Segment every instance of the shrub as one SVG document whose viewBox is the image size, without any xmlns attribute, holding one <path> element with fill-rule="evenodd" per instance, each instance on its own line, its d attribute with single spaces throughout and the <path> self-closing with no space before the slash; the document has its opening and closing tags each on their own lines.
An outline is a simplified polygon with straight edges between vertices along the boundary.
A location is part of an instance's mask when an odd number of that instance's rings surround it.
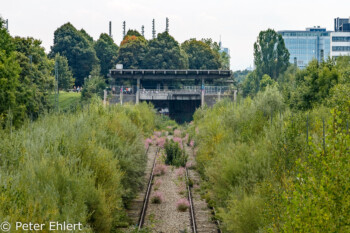
<svg viewBox="0 0 350 233">
<path fill-rule="evenodd" d="M 181 137 L 181 131 L 179 129 L 175 129 L 174 132 L 174 136 L 177 137 Z"/>
<path fill-rule="evenodd" d="M 185 212 L 190 206 L 189 201 L 185 198 L 181 198 L 183 199 L 178 200 L 176 204 L 176 206 L 177 210 L 181 212 Z"/>
<path fill-rule="evenodd" d="M 175 143 L 179 143 L 177 144 L 179 145 L 181 149 L 183 149 L 182 140 L 182 138 L 178 137 L 174 137 L 173 140 Z"/>
<path fill-rule="evenodd" d="M 163 202 L 164 200 L 164 198 L 163 193 L 157 191 L 157 192 L 154 193 L 151 198 L 151 203 L 155 204 L 159 204 Z"/>
<path fill-rule="evenodd" d="M 153 185 L 155 190 L 158 189 L 159 189 L 160 185 L 162 184 L 162 180 L 160 179 L 156 179 L 156 180 Z"/>
<path fill-rule="evenodd" d="M 187 156 L 183 150 L 182 150 L 177 142 L 175 142 L 172 140 L 168 141 L 168 139 L 164 146 L 166 154 L 166 158 L 165 163 L 168 165 L 173 165 L 177 167 L 181 167 L 180 166 L 184 167 L 186 164 L 187 160 Z"/>
<path fill-rule="evenodd" d="M 155 131 L 154 134 L 156 137 L 160 138 L 162 134 L 160 131 Z"/>
<path fill-rule="evenodd" d="M 156 164 L 154 169 L 154 173 L 152 173 L 156 176 L 164 175 L 165 174 L 167 170 L 167 166 L 162 164 Z"/>
<path fill-rule="evenodd" d="M 150 146 L 148 145 L 152 145 L 152 141 L 153 142 L 151 138 L 148 138 L 146 139 L 144 145 L 145 143 L 145 149 L 146 149 Z"/>
<path fill-rule="evenodd" d="M 184 177 L 185 175 L 185 168 L 181 167 L 177 169 L 176 170 L 175 172 L 177 177 L 180 178 Z"/>
<path fill-rule="evenodd" d="M 49 115 L 44 116 L 37 121 L 23 126 L 22 128 L 12 132 L 12 136 L 7 132 L 0 129 L 0 175 L 1 179 L 0 188 L 1 195 L 0 202 L 0 219 L 5 219 L 10 222 L 21 221 L 44 222 L 48 219 L 68 219 L 73 222 L 81 222 L 84 226 L 84 232 L 112 232 L 120 225 L 124 224 L 125 214 L 124 208 L 135 195 L 144 183 L 143 176 L 146 163 L 145 151 L 142 138 L 145 131 L 152 123 L 152 118 L 144 119 L 148 111 L 154 114 L 150 109 L 145 108 L 145 112 L 137 122 L 143 122 L 147 125 L 137 126 L 129 116 L 138 112 L 138 107 L 127 107 L 115 106 L 108 109 L 92 103 L 89 107 L 75 113 L 69 113 Z"/>
<path fill-rule="evenodd" d="M 191 162 L 187 162 L 185 167 L 188 169 L 193 169 L 194 167 L 193 163 Z"/>
<path fill-rule="evenodd" d="M 166 140 L 165 138 L 157 138 L 156 141 L 157 146 L 161 148 L 165 148 L 164 147 Z"/>
</svg>

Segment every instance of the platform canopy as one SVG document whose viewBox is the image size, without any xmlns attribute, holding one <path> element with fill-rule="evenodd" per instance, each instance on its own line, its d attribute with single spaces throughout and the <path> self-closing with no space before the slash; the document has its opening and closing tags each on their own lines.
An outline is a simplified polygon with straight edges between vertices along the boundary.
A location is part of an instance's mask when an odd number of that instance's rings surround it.
<svg viewBox="0 0 350 233">
<path fill-rule="evenodd" d="M 161 80 L 168 79 L 212 79 L 229 78 L 233 72 L 229 70 L 195 70 L 191 69 L 183 70 L 173 70 L 163 69 L 165 70 L 157 69 L 110 69 L 110 77 L 117 79 L 147 79 L 152 80 L 163 79 Z"/>
</svg>

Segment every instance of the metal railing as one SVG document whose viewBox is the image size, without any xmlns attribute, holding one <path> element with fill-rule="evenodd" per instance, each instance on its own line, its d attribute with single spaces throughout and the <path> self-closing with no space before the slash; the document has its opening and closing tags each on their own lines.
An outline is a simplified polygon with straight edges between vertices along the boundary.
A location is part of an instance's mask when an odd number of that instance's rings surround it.
<svg viewBox="0 0 350 233">
<path fill-rule="evenodd" d="M 140 89 L 140 93 L 145 94 L 178 94 L 176 93 L 183 94 L 200 94 L 203 87 L 199 86 L 184 86 L 182 87 L 169 87 L 165 89 L 163 88 L 154 89 L 146 88 L 142 88 Z M 231 90 L 228 86 L 207 86 L 209 85 L 205 86 L 204 87 L 205 94 L 219 94 L 217 93 L 223 94 Z M 112 94 L 120 94 L 122 90 L 124 94 L 136 94 L 136 89 L 135 87 L 131 87 L 113 86 L 111 89 Z"/>
</svg>

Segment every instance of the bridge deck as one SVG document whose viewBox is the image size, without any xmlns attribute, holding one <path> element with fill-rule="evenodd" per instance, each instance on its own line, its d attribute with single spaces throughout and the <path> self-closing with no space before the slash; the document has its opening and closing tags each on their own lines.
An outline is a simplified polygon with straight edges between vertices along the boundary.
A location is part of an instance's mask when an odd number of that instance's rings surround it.
<svg viewBox="0 0 350 233">
<path fill-rule="evenodd" d="M 229 70 L 190 70 L 192 69 L 184 70 L 170 70 L 148 69 L 111 69 L 110 74 L 112 78 L 125 79 L 139 79 L 137 78 L 144 79 L 215 79 L 226 78 L 230 77 L 232 72 Z"/>
</svg>

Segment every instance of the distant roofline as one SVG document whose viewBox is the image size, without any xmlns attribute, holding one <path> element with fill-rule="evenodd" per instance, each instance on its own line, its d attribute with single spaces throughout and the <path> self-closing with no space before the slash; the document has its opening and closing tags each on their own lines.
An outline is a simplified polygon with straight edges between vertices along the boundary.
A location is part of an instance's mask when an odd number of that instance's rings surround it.
<svg viewBox="0 0 350 233">
<path fill-rule="evenodd" d="M 208 70 L 186 69 L 181 69 L 177 70 L 171 69 L 110 69 L 110 76 L 116 78 L 130 78 L 153 79 L 157 79 L 161 77 L 167 79 L 180 79 L 178 78 L 187 79 L 192 79 L 201 78 L 208 79 L 226 78 L 231 76 L 232 72 L 231 70 Z"/>
<path fill-rule="evenodd" d="M 310 33 L 318 32 L 322 32 L 320 33 L 324 32 L 322 33 L 327 32 L 335 32 L 333 31 L 314 31 L 300 30 L 281 30 L 277 31 L 278 33 L 281 32 L 312 32 Z"/>
</svg>

